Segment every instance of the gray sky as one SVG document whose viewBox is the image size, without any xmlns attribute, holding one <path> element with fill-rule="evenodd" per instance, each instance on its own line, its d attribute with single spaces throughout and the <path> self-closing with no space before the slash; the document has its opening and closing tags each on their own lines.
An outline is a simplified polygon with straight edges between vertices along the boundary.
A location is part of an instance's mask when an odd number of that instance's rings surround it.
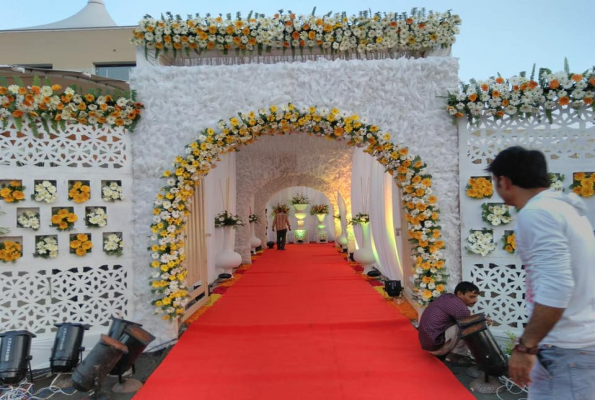
<svg viewBox="0 0 595 400">
<path fill-rule="evenodd" d="M 534 62 L 538 67 L 546 67 L 556 71 L 563 70 L 564 57 L 568 58 L 571 71 L 581 72 L 595 65 L 595 41 L 592 36 L 594 1 L 590 0 L 501 0 L 497 2 L 477 0 L 425 0 L 418 2 L 407 0 L 396 1 L 380 0 L 357 1 L 353 0 L 302 0 L 295 2 L 252 0 L 226 0 L 209 2 L 192 0 L 104 0 L 108 11 L 118 25 L 135 25 L 146 13 L 156 17 L 167 11 L 183 15 L 199 13 L 223 14 L 241 12 L 244 17 L 252 10 L 271 16 L 281 8 L 300 14 L 310 14 L 316 5 L 318 16 L 330 11 L 337 12 L 346 11 L 349 15 L 356 14 L 361 10 L 407 12 L 413 7 L 424 7 L 428 10 L 442 12 L 450 9 L 462 18 L 461 31 L 453 48 L 453 56 L 459 58 L 461 79 L 466 81 L 472 78 L 483 79 L 501 73 L 504 78 L 525 70 L 529 73 Z M 50 23 L 69 17 L 84 7 L 88 0 L 1 0 L 0 30 L 20 28 Z"/>
</svg>

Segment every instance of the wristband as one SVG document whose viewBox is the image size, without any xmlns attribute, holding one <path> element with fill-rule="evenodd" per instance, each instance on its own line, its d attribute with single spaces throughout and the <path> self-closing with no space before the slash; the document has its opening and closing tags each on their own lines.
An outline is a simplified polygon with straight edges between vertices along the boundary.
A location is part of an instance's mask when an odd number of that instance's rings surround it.
<svg viewBox="0 0 595 400">
<path fill-rule="evenodd" d="M 513 346 L 513 351 L 517 351 L 518 352 L 527 354 L 534 355 L 538 354 L 539 350 L 539 346 L 532 347 L 528 347 L 523 344 L 522 343 L 521 339 L 517 339 L 517 340 L 514 347 Z"/>
</svg>

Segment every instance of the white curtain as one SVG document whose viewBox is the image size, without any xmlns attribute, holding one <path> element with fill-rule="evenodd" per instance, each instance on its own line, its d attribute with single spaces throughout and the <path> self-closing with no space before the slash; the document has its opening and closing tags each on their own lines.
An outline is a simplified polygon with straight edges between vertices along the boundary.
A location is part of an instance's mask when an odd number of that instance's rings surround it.
<svg viewBox="0 0 595 400">
<path fill-rule="evenodd" d="M 391 175 L 384 172 L 384 167 L 374 158 L 360 149 L 356 149 L 354 153 L 352 171 L 352 188 L 351 199 L 353 216 L 359 212 L 367 212 L 370 216 L 370 220 L 372 244 L 376 258 L 377 263 L 376 267 L 382 274 L 390 279 L 402 280 L 402 271 L 399 260 L 399 254 L 397 244 L 398 239 L 395 234 L 395 219 L 400 219 L 400 208 L 393 207 L 393 191 L 396 187 Z M 354 228 L 356 239 L 361 244 L 362 237 L 360 228 Z"/>
</svg>

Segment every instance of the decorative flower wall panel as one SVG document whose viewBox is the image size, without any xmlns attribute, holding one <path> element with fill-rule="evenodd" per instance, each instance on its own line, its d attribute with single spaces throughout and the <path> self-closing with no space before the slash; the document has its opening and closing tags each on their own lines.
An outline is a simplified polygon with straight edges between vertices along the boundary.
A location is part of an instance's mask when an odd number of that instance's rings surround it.
<svg viewBox="0 0 595 400">
<path fill-rule="evenodd" d="M 129 305 L 131 288 L 130 287 L 131 270 L 130 263 L 126 265 L 113 264 L 90 267 L 59 268 L 30 270 L 22 268 L 4 269 L 0 270 L 0 324 L 3 330 L 13 330 L 26 329 L 38 335 L 51 334 L 55 329 L 52 325 L 57 322 L 80 322 L 92 325 L 94 330 L 106 331 L 111 316 L 125 315 Z"/>
<path fill-rule="evenodd" d="M 542 151 L 546 155 L 549 171 L 566 176 L 562 184 L 565 191 L 569 193 L 573 172 L 586 172 L 595 171 L 595 116 L 592 110 L 581 110 L 583 116 L 580 119 L 574 110 L 556 109 L 553 114 L 552 124 L 547 121 L 525 120 L 512 121 L 508 118 L 497 120 L 483 118 L 479 125 L 470 125 L 465 121 L 459 121 L 460 172 L 460 194 L 461 242 L 463 278 L 474 281 L 486 295 L 481 296 L 475 308 L 476 312 L 484 312 L 500 325 L 494 328 L 495 332 L 504 336 L 505 330 L 520 333 L 526 321 L 524 295 L 525 290 L 524 273 L 518 256 L 505 252 L 502 240 L 506 233 L 514 230 L 517 213 L 512 206 L 509 209 L 512 219 L 512 223 L 494 226 L 482 221 L 481 205 L 485 203 L 503 203 L 502 199 L 494 192 L 491 198 L 474 199 L 467 196 L 466 187 L 468 180 L 473 177 L 489 176 L 485 169 L 500 151 L 511 146 L 517 145 Z M 485 257 L 469 254 L 465 250 L 466 240 L 469 230 L 487 228 L 493 230 L 496 250 Z M 583 198 L 588 207 L 591 223 L 595 225 L 595 198 Z"/>
<path fill-rule="evenodd" d="M 124 129 L 98 128 L 78 124 L 68 125 L 66 131 L 58 131 L 44 132 L 43 126 L 39 125 L 40 137 L 36 137 L 31 133 L 24 134 L 20 133 L 12 122 L 5 131 L 0 131 L 0 164 L 13 166 L 32 165 L 43 167 L 52 167 L 61 166 L 77 168 L 107 168 L 112 169 L 123 168 L 127 164 L 130 144 L 128 134 Z"/>
</svg>

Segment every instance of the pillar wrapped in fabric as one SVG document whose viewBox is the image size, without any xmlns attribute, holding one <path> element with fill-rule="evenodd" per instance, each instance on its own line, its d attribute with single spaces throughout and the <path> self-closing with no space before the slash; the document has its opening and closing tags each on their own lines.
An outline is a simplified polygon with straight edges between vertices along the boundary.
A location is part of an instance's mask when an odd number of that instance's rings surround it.
<svg viewBox="0 0 595 400">
<path fill-rule="evenodd" d="M 122 376 L 127 370 L 131 368 L 136 360 L 148 345 L 151 342 L 156 338 L 138 325 L 130 325 L 125 328 L 125 332 L 121 335 L 120 340 L 129 349 L 128 353 L 122 356 L 122 357 L 110 372 L 110 375 L 115 375 Z"/>
<path fill-rule="evenodd" d="M 486 376 L 491 375 L 497 377 L 504 375 L 507 371 L 507 360 L 504 354 L 492 335 L 487 326 L 485 315 L 480 313 L 458 320 L 457 323 L 460 329 L 459 336 L 465 343 L 478 364 L 479 368 L 486 372 Z"/>
<path fill-rule="evenodd" d="M 84 335 L 84 331 L 89 329 L 91 325 L 79 323 L 58 323 L 54 325 L 58 327 L 50 359 L 50 368 L 52 372 L 69 372 L 76 367 L 79 361 L 81 352 L 85 349 L 81 347 Z"/>
<path fill-rule="evenodd" d="M 0 347 L 0 382 L 10 385 L 17 384 L 25 378 L 31 358 L 30 354 L 32 338 L 37 337 L 32 333 L 25 330 L 19 331 L 12 331 L 1 333 L 0 338 L 1 342 Z"/>
<path fill-rule="evenodd" d="M 113 338 L 119 340 L 125 330 L 127 326 L 133 325 L 142 326 L 141 324 L 123 319 L 112 317 L 112 322 L 108 331 L 108 336 Z"/>
<path fill-rule="evenodd" d="M 128 348 L 119 341 L 111 337 L 102 334 L 99 342 L 94 347 L 85 359 L 76 368 L 72 376 L 73 385 L 75 389 L 85 392 L 101 386 L 102 382 L 109 373 L 124 354 L 128 353 Z"/>
</svg>

